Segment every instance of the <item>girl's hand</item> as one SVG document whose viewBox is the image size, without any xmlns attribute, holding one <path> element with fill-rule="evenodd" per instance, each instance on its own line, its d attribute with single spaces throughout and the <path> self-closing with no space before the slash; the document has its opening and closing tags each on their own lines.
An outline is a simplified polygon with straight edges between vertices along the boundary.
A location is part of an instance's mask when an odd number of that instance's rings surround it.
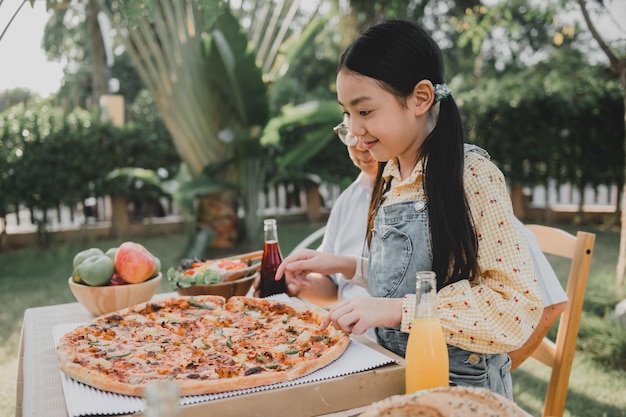
<svg viewBox="0 0 626 417">
<path fill-rule="evenodd" d="M 347 277 L 352 277 L 356 269 L 356 258 L 347 256 L 340 256 L 316 251 L 309 249 L 305 249 L 285 258 L 277 270 L 275 278 L 278 279 L 284 274 L 288 283 L 300 287 L 309 287 L 312 285 L 306 275 L 312 272 L 316 272 L 325 275 L 340 273 Z"/>
<path fill-rule="evenodd" d="M 287 282 L 287 295 L 291 297 L 296 297 L 300 294 L 301 287 L 294 284 Z M 257 298 L 261 298 L 260 281 L 260 273 L 254 280 L 252 285 L 253 289 L 253 296 Z"/>
<path fill-rule="evenodd" d="M 320 330 L 324 330 L 331 323 L 336 329 L 357 335 L 363 334 L 368 328 L 375 327 L 393 327 L 397 326 L 401 323 L 402 315 L 402 298 L 384 298 L 362 297 L 356 297 L 341 302 L 335 305 L 320 325 Z"/>
</svg>

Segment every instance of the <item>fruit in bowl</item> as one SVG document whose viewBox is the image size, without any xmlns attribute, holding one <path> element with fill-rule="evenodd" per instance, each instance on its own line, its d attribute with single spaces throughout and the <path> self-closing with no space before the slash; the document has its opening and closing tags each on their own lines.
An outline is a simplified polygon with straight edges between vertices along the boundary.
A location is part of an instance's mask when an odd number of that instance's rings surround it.
<svg viewBox="0 0 626 417">
<path fill-rule="evenodd" d="M 154 275 L 156 262 L 155 257 L 143 246 L 134 242 L 125 242 L 120 245 L 115 254 L 114 260 L 115 270 L 123 280 L 129 283 L 134 284 L 142 282 Z"/>
<path fill-rule="evenodd" d="M 260 266 L 260 259 L 263 251 L 258 251 L 226 258 L 209 260 L 191 259 L 183 259 L 177 269 L 171 268 L 167 271 L 167 277 L 171 288 L 181 295 L 220 295 L 228 298 L 234 295 L 246 295 L 258 273 Z"/>
<path fill-rule="evenodd" d="M 79 302 L 94 315 L 99 315 L 147 301 L 154 295 L 162 278 L 160 260 L 151 253 L 143 246 L 134 242 L 124 242 L 118 247 L 110 248 L 105 252 L 98 248 L 88 248 L 76 254 L 73 260 L 74 269 L 69 281 L 70 289 Z"/>
<path fill-rule="evenodd" d="M 106 314 L 128 307 L 148 301 L 153 297 L 157 290 L 162 279 L 160 272 L 157 276 L 138 284 L 95 286 L 77 283 L 70 277 L 68 281 L 69 286 L 76 299 L 91 313 L 95 316 Z"/>
</svg>

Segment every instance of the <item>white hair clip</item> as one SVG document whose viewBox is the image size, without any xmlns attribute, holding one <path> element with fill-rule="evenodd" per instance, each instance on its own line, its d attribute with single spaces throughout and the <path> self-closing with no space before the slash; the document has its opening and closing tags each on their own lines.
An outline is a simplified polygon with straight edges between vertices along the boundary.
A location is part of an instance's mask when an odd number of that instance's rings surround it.
<svg viewBox="0 0 626 417">
<path fill-rule="evenodd" d="M 451 95 L 451 91 L 446 84 L 435 84 L 434 86 L 435 98 L 435 102 L 439 102 L 445 100 Z"/>
</svg>

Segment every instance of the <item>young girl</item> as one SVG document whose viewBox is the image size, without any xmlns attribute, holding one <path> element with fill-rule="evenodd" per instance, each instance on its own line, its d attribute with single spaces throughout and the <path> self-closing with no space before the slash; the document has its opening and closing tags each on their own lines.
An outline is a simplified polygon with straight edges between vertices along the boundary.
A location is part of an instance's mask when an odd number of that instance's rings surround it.
<svg viewBox="0 0 626 417">
<path fill-rule="evenodd" d="M 531 334 L 541 315 L 542 307 L 529 253 L 523 232 L 513 213 L 503 176 L 496 166 L 478 152 L 465 152 L 462 124 L 458 109 L 445 82 L 442 53 L 434 40 L 421 28 L 411 22 L 394 20 L 378 24 L 367 29 L 349 46 L 340 59 L 337 78 L 337 95 L 350 131 L 379 163 L 368 216 L 367 259 L 335 255 L 306 250 L 285 258 L 277 273 L 297 285 L 307 286 L 307 272 L 339 273 L 366 287 L 374 298 L 357 298 L 343 301 L 331 309 L 325 324 L 360 335 L 368 328 L 375 327 L 379 344 L 404 357 L 414 309 L 417 271 L 432 270 L 437 274 L 439 316 L 447 340 L 450 363 L 450 383 L 460 385 L 482 386 L 512 399 L 510 360 L 506 352 L 519 348 Z"/>
</svg>

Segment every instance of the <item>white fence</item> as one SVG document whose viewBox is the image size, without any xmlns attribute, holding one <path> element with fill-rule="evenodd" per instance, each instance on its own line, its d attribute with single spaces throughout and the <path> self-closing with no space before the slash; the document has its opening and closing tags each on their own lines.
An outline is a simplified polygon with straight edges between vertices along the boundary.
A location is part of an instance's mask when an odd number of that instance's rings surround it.
<svg viewBox="0 0 626 417">
<path fill-rule="evenodd" d="M 555 211 L 577 211 L 582 198 L 584 212 L 602 212 L 611 213 L 616 210 L 618 191 L 616 186 L 600 186 L 596 188 L 587 187 L 582 194 L 568 183 L 557 186 L 556 181 L 551 181 L 547 187 L 539 186 L 524 189 L 524 194 L 529 198 L 529 208 L 549 208 Z M 87 206 L 90 210 L 85 211 L 83 206 L 77 207 L 72 215 L 68 207 L 61 207 L 60 211 L 51 210 L 47 213 L 48 223 L 48 230 L 53 231 L 68 228 L 76 228 L 86 223 L 109 222 L 111 215 L 111 206 L 108 197 L 91 201 Z M 304 190 L 298 190 L 290 185 L 281 185 L 259 195 L 259 216 L 264 216 L 298 214 L 306 212 L 307 198 Z M 12 213 L 6 216 L 6 230 L 8 234 L 15 233 L 32 232 L 37 230 L 37 225 L 31 222 L 31 212 L 27 209 L 22 209 L 18 214 Z M 324 209 L 330 210 L 341 191 L 337 186 L 329 184 L 322 184 L 319 189 Z M 161 203 L 165 216 L 155 217 L 150 220 L 154 222 L 180 217 L 180 211 L 176 204 L 163 199 Z M 33 216 L 37 219 L 42 219 L 44 215 L 40 211 L 35 211 Z M 90 212 L 98 213 L 96 217 L 91 217 Z"/>
<path fill-rule="evenodd" d="M 582 193 L 576 188 L 569 183 L 558 185 L 555 180 L 550 180 L 547 188 L 543 186 L 539 186 L 524 189 L 525 195 L 529 196 L 529 207 L 534 208 L 549 208 L 555 211 L 577 211 L 582 200 L 583 206 L 583 212 L 614 212 L 618 206 L 618 187 L 615 185 L 610 186 L 602 185 L 595 188 L 591 187 L 586 187 Z"/>
<path fill-rule="evenodd" d="M 110 222 L 112 212 L 110 199 L 106 197 L 88 199 L 83 205 L 80 204 L 72 210 L 66 206 L 62 206 L 59 210 L 55 209 L 47 210 L 47 230 L 52 231 L 77 228 L 85 224 L 93 224 L 105 222 Z M 271 189 L 266 193 L 259 193 L 259 206 L 258 212 L 259 216 L 275 216 L 305 213 L 307 206 L 307 199 L 305 190 L 296 190 L 292 185 L 281 185 Z M 28 208 L 21 208 L 18 213 L 11 213 L 6 216 L 6 230 L 7 234 L 36 232 L 38 228 L 37 221 L 43 219 L 43 213 L 39 210 L 35 210 L 32 215 Z M 161 199 L 158 211 L 162 211 L 161 215 L 150 218 L 150 221 L 156 223 L 180 218 L 181 212 L 177 204 L 166 199 Z M 322 184 L 319 189 L 323 204 L 323 209 L 329 210 L 341 192 L 338 186 L 330 184 Z M 37 219 L 33 224 L 31 217 Z M 130 212 L 133 208 L 131 203 Z"/>
</svg>

